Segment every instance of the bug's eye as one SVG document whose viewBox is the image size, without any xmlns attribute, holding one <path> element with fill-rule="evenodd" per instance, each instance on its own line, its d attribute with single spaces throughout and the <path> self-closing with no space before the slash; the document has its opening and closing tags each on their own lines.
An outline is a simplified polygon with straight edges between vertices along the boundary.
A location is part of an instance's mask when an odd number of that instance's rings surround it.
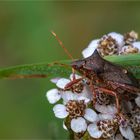
<svg viewBox="0 0 140 140">
<path fill-rule="evenodd" d="M 123 69 L 123 73 L 127 74 L 125 73 L 129 72 L 125 69 Z"/>
</svg>

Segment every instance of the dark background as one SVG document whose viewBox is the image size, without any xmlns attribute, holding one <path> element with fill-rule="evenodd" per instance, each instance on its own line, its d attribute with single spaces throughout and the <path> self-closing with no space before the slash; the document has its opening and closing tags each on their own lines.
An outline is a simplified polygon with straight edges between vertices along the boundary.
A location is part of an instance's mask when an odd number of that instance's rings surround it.
<svg viewBox="0 0 140 140">
<path fill-rule="evenodd" d="M 104 34 L 113 31 L 123 33 L 134 30 L 140 33 L 140 2 L 116 2 L 102 1 L 98 2 L 94 1 L 84 2 L 85 1 L 69 2 L 52 1 L 36 2 L 21 2 L 7 2 L 1 1 L 0 4 L 0 66 L 1 68 L 14 65 L 35 63 L 42 62 L 50 62 L 56 60 L 66 59 L 67 57 L 63 50 L 59 45 L 55 38 L 51 35 L 50 30 L 54 30 L 61 39 L 67 48 L 75 58 L 81 58 L 81 52 L 88 44 L 92 39 L 100 37 Z M 49 79 L 27 79 L 25 80 L 0 80 L 0 139 L 63 139 L 67 137 L 67 133 L 62 127 L 62 120 L 55 118 L 52 109 L 53 106 L 48 103 L 45 96 L 46 91 L 56 86 L 50 83 Z"/>
</svg>

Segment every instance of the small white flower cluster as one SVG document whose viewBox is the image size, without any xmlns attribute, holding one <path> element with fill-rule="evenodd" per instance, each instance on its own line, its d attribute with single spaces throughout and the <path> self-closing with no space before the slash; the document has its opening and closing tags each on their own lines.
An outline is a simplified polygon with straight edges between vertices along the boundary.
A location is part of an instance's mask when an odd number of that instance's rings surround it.
<svg viewBox="0 0 140 140">
<path fill-rule="evenodd" d="M 137 41 L 138 37 L 138 34 L 136 32 L 132 31 L 130 32 L 129 32 L 123 35 L 120 34 L 115 32 L 107 33 L 109 34 L 105 35 L 99 39 L 96 39 L 92 41 L 91 42 L 86 49 L 84 49 L 82 53 L 84 58 L 88 57 L 93 53 L 95 49 L 97 49 L 99 53 L 103 56 L 112 55 L 119 55 L 123 54 L 138 53 L 140 52 L 140 41 Z"/>
<path fill-rule="evenodd" d="M 88 86 L 85 82 L 86 81 L 82 81 L 83 86 L 83 90 L 79 93 L 75 93 L 70 90 L 64 90 L 64 87 L 72 80 L 71 77 L 73 76 L 69 76 L 71 80 L 63 78 L 62 78 L 56 80 L 55 78 L 55 83 L 57 87 L 56 89 L 52 89 L 47 92 L 46 95 L 49 102 L 49 103 L 54 104 L 58 102 L 60 99 L 62 102 L 62 104 L 56 104 L 53 108 L 54 113 L 56 117 L 61 119 L 65 119 L 63 126 L 66 129 L 70 128 L 73 132 L 78 134 L 80 133 L 84 134 L 86 131 L 93 138 L 101 138 L 101 137 L 105 138 L 109 138 L 115 136 L 116 132 L 122 140 L 124 138 L 123 137 L 129 140 L 134 140 L 134 134 L 131 127 L 125 122 L 124 126 L 124 122 L 121 122 L 121 118 L 117 118 L 117 114 L 116 116 L 117 110 L 115 104 L 103 105 L 96 103 L 95 106 L 92 106 L 93 96 Z M 135 100 L 137 107 L 140 107 L 140 97 L 137 97 Z M 68 118 L 69 122 L 69 126 L 65 126 L 68 122 L 66 122 L 67 118 Z M 118 129 L 120 131 L 121 135 L 118 133 Z M 117 140 L 118 135 L 116 135 L 116 139 L 114 140 Z M 132 107 L 132 103 L 128 103 L 131 104 L 131 109 Z M 76 78 L 81 76 L 76 76 Z M 139 123 L 138 121 L 139 125 L 140 127 L 140 121 Z M 139 112 L 140 114 L 140 109 Z"/>
<path fill-rule="evenodd" d="M 72 131 L 74 135 L 80 138 L 83 137 L 88 137 L 87 139 L 93 138 L 94 139 L 101 139 L 99 138 L 114 140 L 136 140 L 140 139 L 140 96 L 136 96 L 133 100 L 127 102 L 125 101 L 121 103 L 122 110 L 123 114 L 126 118 L 119 116 L 117 110 L 115 100 L 112 100 L 112 96 L 107 95 L 103 93 L 97 93 L 96 98 L 96 102 L 97 103 L 93 104 L 94 100 L 93 93 L 92 93 L 88 82 L 84 79 L 80 80 L 76 83 L 72 83 L 73 79 L 74 80 L 73 74 L 71 74 L 69 79 L 63 78 L 56 78 L 51 80 L 55 85 L 56 83 L 57 88 L 47 91 L 46 96 L 50 104 L 55 104 L 53 108 L 54 113 L 57 118 L 64 119 L 63 128 L 69 131 Z M 117 33 L 110 33 L 102 37 L 101 39 L 93 40 L 88 47 L 82 53 L 85 58 L 89 56 L 95 51 L 96 47 L 102 56 L 116 54 L 120 55 L 121 54 L 126 54 L 126 52 L 131 52 L 125 50 L 126 45 L 131 46 L 138 49 L 138 53 L 140 48 L 140 42 L 135 42 L 137 39 L 137 33 L 133 32 L 128 33 L 123 36 Z M 75 79 L 79 79 L 82 77 L 76 74 Z M 70 88 L 66 89 L 65 87 L 70 84 Z"/>
</svg>

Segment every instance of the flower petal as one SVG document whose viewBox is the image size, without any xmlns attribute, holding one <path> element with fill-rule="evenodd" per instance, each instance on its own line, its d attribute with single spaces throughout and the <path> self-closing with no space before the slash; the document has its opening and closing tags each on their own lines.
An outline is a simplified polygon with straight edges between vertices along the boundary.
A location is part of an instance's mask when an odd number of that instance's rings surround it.
<svg viewBox="0 0 140 140">
<path fill-rule="evenodd" d="M 93 123 L 89 125 L 87 129 L 91 137 L 96 138 L 100 138 L 102 136 L 103 132 L 99 131 L 98 127 L 97 127 L 96 123 Z"/>
<path fill-rule="evenodd" d="M 63 103 L 65 104 L 70 100 L 84 100 L 85 104 L 90 103 L 88 102 L 92 99 L 90 94 L 87 90 L 86 92 L 85 86 L 84 89 L 80 94 L 74 93 L 71 91 L 64 91 L 62 94 Z"/>
<path fill-rule="evenodd" d="M 78 133 L 86 131 L 87 127 L 87 124 L 84 118 L 80 117 L 76 118 L 78 119 L 72 119 L 71 124 L 71 128 L 74 132 Z"/>
<path fill-rule="evenodd" d="M 121 49 L 121 48 L 124 44 L 124 39 L 123 35 L 120 34 L 115 32 L 110 32 L 112 33 L 107 34 L 117 41 L 118 44 L 120 49 Z"/>
<path fill-rule="evenodd" d="M 93 95 L 89 87 L 90 86 L 84 85 L 84 87 L 83 91 L 79 94 L 77 94 L 81 97 L 83 97 L 87 98 L 91 100 L 93 99 Z"/>
<path fill-rule="evenodd" d="M 62 89 L 64 89 L 66 85 L 70 82 L 70 80 L 65 78 L 62 78 L 58 80 L 56 85 L 58 85 L 56 86 Z"/>
<path fill-rule="evenodd" d="M 62 79 L 58 77 L 55 78 L 52 78 L 50 81 L 55 84 L 59 81 L 58 80 Z"/>
<path fill-rule="evenodd" d="M 87 48 L 85 48 L 82 52 L 83 57 L 85 58 L 91 56 L 93 52 L 94 52 L 98 45 L 99 39 L 98 39 L 91 41 Z"/>
<path fill-rule="evenodd" d="M 127 45 L 123 46 L 119 51 L 119 54 L 125 54 L 127 52 L 125 51 L 129 49 L 129 45 Z"/>
<path fill-rule="evenodd" d="M 61 104 L 58 104 L 54 106 L 53 109 L 54 113 L 57 118 L 66 118 L 67 117 L 69 113 L 66 111 L 66 107 L 65 106 Z"/>
<path fill-rule="evenodd" d="M 131 45 L 134 45 L 132 46 L 139 49 L 139 53 L 140 51 L 140 41 L 136 42 L 135 42 Z"/>
<path fill-rule="evenodd" d="M 63 122 L 63 128 L 66 130 L 68 130 L 66 126 L 64 120 Z"/>
<path fill-rule="evenodd" d="M 90 101 L 91 100 L 83 96 L 79 96 L 81 97 L 78 97 L 77 101 L 78 99 L 78 101 L 83 100 L 85 104 L 88 104 Z"/>
<path fill-rule="evenodd" d="M 93 110 L 89 108 L 88 107 L 85 111 L 85 113 L 84 118 L 90 122 L 93 122 L 98 121 L 98 117 L 97 113 Z"/>
<path fill-rule="evenodd" d="M 114 115 L 108 114 L 103 114 L 101 113 L 98 115 L 100 120 L 110 120 L 114 118 Z"/>
<path fill-rule="evenodd" d="M 139 108 L 140 106 L 140 96 L 138 96 L 135 100 L 136 103 Z"/>
<path fill-rule="evenodd" d="M 129 140 L 134 140 L 135 138 L 134 134 L 130 127 L 129 126 L 127 127 L 119 127 L 120 133 L 121 131 L 122 136 Z"/>
<path fill-rule="evenodd" d="M 124 46 L 123 46 L 121 50 L 120 49 L 119 54 L 131 54 L 140 52 L 140 47 L 139 45 L 139 48 L 135 47 L 132 45 L 126 45 Z M 138 44 L 140 45 L 140 43 Z M 137 51 L 137 49 L 138 49 L 138 50 Z"/>
<path fill-rule="evenodd" d="M 65 91 L 62 95 L 63 103 L 65 104 L 70 100 L 77 100 L 78 99 L 78 95 L 77 94 L 70 91 Z"/>
<path fill-rule="evenodd" d="M 96 104 L 95 107 L 96 110 L 101 113 L 105 113 L 106 115 L 106 113 L 110 114 L 114 115 L 113 114 L 117 113 L 117 110 L 115 106 L 113 105 L 104 105 Z"/>
<path fill-rule="evenodd" d="M 49 102 L 49 103 L 53 104 L 60 100 L 61 96 L 59 93 L 58 89 L 52 89 L 48 91 L 47 90 L 46 96 Z"/>
</svg>

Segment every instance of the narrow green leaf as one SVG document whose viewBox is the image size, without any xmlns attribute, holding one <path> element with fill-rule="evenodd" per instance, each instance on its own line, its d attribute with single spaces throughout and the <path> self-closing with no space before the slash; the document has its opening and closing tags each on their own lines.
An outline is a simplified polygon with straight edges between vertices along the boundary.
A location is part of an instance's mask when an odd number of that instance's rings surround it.
<svg viewBox="0 0 140 140">
<path fill-rule="evenodd" d="M 110 56 L 106 56 L 105 59 L 109 61 L 114 62 L 114 63 L 126 66 L 140 66 L 140 54 L 128 54 L 130 55 L 125 55 L 115 56 L 117 55 Z"/>
<path fill-rule="evenodd" d="M 63 64 L 56 62 L 48 64 L 47 63 L 33 64 L 22 65 L 13 67 L 11 67 L 3 69 L 0 70 L 0 79 L 5 78 L 12 79 L 29 78 L 43 78 L 50 77 L 54 76 L 53 77 L 67 76 L 71 73 L 71 69 L 67 64 L 66 66 L 65 61 Z"/>
<path fill-rule="evenodd" d="M 0 79 L 6 78 L 10 79 L 23 78 L 38 78 L 55 77 L 68 77 L 71 72 L 71 68 L 69 65 L 71 61 L 69 60 L 65 60 L 67 61 L 61 61 L 52 63 L 48 63 L 32 64 L 18 66 L 1 69 L 0 70 Z M 134 75 L 135 76 L 140 79 L 140 54 L 132 54 L 130 55 L 112 56 L 108 56 L 104 58 L 107 59 L 107 60 L 119 65 L 123 66 L 131 71 Z"/>
</svg>

